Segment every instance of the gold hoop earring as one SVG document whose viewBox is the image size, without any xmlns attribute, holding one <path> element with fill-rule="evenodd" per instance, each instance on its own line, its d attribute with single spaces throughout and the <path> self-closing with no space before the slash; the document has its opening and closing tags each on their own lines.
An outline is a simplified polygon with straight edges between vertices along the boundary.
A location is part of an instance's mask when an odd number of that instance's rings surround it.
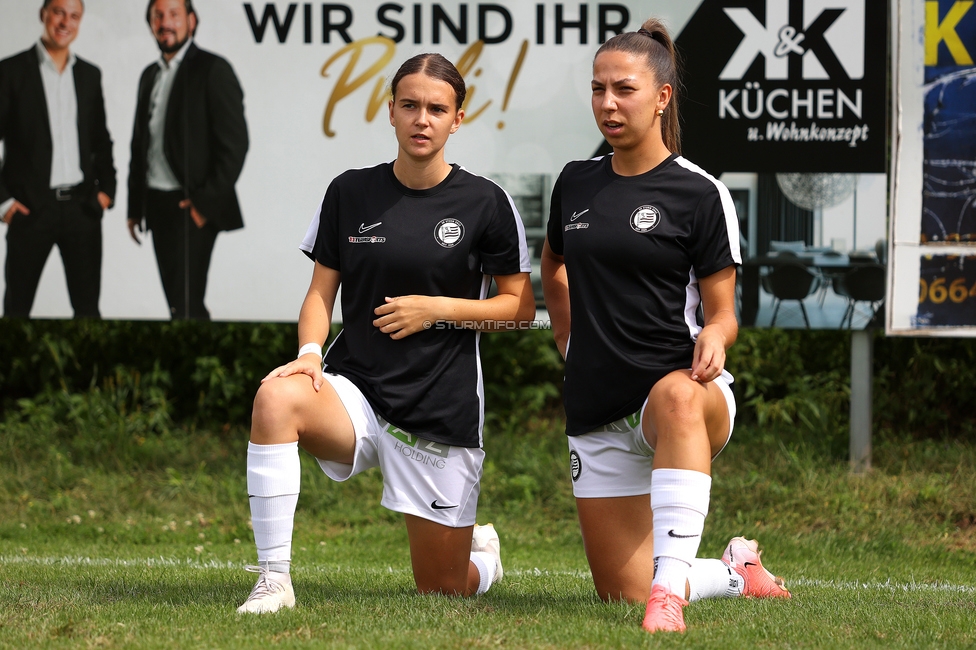
<svg viewBox="0 0 976 650">
<path fill-rule="evenodd" d="M 660 118 L 661 117 L 664 115 L 664 111 L 663 109 L 659 109 L 657 112 L 657 114 Z"/>
</svg>

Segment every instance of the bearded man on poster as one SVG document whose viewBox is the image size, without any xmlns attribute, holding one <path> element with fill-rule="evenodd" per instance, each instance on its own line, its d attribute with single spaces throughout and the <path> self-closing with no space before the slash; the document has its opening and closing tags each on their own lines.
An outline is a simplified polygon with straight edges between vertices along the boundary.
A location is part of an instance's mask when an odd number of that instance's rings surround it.
<svg viewBox="0 0 976 650">
<path fill-rule="evenodd" d="M 244 227 L 235 184 L 241 172 L 248 147 L 248 133 L 244 115 L 243 92 L 228 60 L 197 47 L 193 39 L 199 20 L 191 0 L 150 0 L 145 15 L 162 57 L 143 71 L 139 84 L 136 114 L 131 145 L 128 209 L 128 226 L 131 236 L 138 244 L 144 228 L 151 231 L 160 276 L 172 319 L 210 319 L 210 315 L 204 303 L 208 271 L 217 233 Z"/>
</svg>

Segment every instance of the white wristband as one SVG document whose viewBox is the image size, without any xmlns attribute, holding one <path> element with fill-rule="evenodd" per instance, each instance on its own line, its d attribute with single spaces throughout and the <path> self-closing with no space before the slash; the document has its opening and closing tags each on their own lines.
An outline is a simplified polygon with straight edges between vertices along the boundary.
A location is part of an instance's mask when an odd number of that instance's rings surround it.
<svg viewBox="0 0 976 650">
<path fill-rule="evenodd" d="M 306 354 L 310 353 L 314 353 L 320 358 L 322 358 L 322 348 L 320 344 L 313 342 L 302 345 L 298 353 L 298 358 Z"/>
</svg>

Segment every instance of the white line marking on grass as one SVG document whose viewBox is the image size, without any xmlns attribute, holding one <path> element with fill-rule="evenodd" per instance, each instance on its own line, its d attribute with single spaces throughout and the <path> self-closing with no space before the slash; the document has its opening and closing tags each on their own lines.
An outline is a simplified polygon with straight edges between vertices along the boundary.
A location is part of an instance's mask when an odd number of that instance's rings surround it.
<svg viewBox="0 0 976 650">
<path fill-rule="evenodd" d="M 44 566 L 107 566 L 130 567 L 182 567 L 200 569 L 241 570 L 246 565 L 235 562 L 210 559 L 161 557 L 127 559 L 117 558 L 95 558 L 80 556 L 50 557 L 35 557 L 23 555 L 0 556 L 0 564 L 14 564 Z M 827 588 L 843 591 L 857 591 L 866 590 L 898 592 L 938 592 L 976 594 L 976 585 L 955 584 L 939 582 L 919 582 L 875 581 L 869 582 L 828 580 L 799 577 L 788 580 L 788 588 L 806 587 Z M 388 567 L 382 570 L 377 568 L 308 563 L 293 567 L 297 573 L 314 572 L 335 572 L 348 571 L 365 574 L 376 573 L 411 573 L 410 569 Z M 521 577 L 539 577 L 544 576 L 567 577 L 590 580 L 592 575 L 587 570 L 545 570 L 535 568 L 506 570 L 507 575 Z"/>
<path fill-rule="evenodd" d="M 94 558 L 78 556 L 52 557 L 43 557 L 15 556 L 0 556 L 0 564 L 23 564 L 45 566 L 105 566 L 136 567 L 183 567 L 203 569 L 228 569 L 243 568 L 244 565 L 228 561 L 204 560 L 189 558 L 183 559 L 162 557 L 138 559 L 104 558 Z"/>
<path fill-rule="evenodd" d="M 239 563 L 230 561 L 206 560 L 195 558 L 156 557 L 127 559 L 119 558 L 95 558 L 83 556 L 39 557 L 24 555 L 0 556 L 0 564 L 14 564 L 44 566 L 107 566 L 130 567 L 183 567 L 199 569 L 243 569 L 248 563 Z M 334 565 L 315 563 L 304 563 L 292 569 L 301 572 L 330 571 L 328 572 L 349 571 L 365 573 L 411 573 L 412 569 L 388 567 L 384 569 L 365 567 Z M 589 580 L 591 576 L 590 571 L 553 571 L 534 568 L 506 571 L 513 576 L 566 576 Z"/>
<path fill-rule="evenodd" d="M 863 582 L 859 581 L 845 581 L 799 578 L 787 580 L 787 587 L 792 589 L 796 586 L 800 586 L 828 588 L 844 591 L 872 590 L 879 591 L 926 592 L 948 592 L 972 594 L 976 593 L 976 585 L 960 585 L 938 582 L 933 583 L 921 582 L 911 582 L 905 583 L 888 580 L 884 581 Z"/>
</svg>

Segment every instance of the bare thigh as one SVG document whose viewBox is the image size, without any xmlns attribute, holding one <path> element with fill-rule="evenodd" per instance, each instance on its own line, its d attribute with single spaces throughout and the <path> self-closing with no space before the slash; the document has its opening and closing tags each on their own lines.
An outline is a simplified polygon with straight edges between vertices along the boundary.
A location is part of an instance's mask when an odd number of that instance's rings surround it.
<svg viewBox="0 0 976 650">
<path fill-rule="evenodd" d="M 415 580 L 419 593 L 439 593 L 447 595 L 468 596 L 475 593 L 479 584 L 479 572 L 470 561 L 473 526 L 454 528 L 446 526 L 412 515 L 405 515 L 411 553 L 411 561 Z"/>
<path fill-rule="evenodd" d="M 598 594 L 604 601 L 617 600 L 645 603 L 649 596 L 654 570 L 653 543 L 653 523 L 649 494 L 635 496 L 606 498 L 577 498 L 576 502 L 585 551 Z"/>
<path fill-rule="evenodd" d="M 356 438 L 352 422 L 336 391 L 329 382 L 325 381 L 319 391 L 313 390 L 311 377 L 300 374 L 286 377 L 277 377 L 262 383 L 254 400 L 250 441 L 255 444 L 265 445 L 298 442 L 301 447 L 317 458 L 351 464 L 354 457 Z"/>
</svg>

